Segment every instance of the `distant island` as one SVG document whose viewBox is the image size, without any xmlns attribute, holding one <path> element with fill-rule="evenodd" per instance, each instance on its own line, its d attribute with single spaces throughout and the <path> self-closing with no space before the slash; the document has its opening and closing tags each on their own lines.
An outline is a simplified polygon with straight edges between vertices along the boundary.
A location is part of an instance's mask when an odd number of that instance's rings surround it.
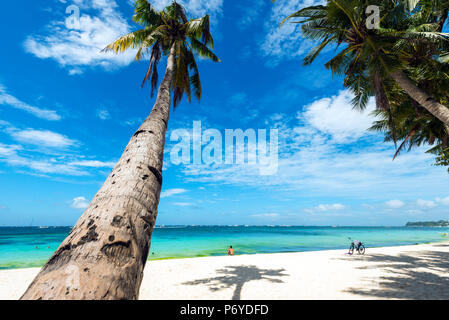
<svg viewBox="0 0 449 320">
<path fill-rule="evenodd" d="M 408 222 L 406 223 L 406 227 L 449 227 L 449 221 L 447 220 L 440 220 L 438 221 L 433 221 L 415 222 Z"/>
</svg>

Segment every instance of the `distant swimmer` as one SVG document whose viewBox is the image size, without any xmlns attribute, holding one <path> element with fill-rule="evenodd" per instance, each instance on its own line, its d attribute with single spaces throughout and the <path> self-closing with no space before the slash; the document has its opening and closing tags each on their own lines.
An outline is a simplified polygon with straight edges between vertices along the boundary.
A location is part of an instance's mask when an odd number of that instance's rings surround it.
<svg viewBox="0 0 449 320">
<path fill-rule="evenodd" d="M 232 246 L 230 246 L 228 250 L 228 255 L 229 255 L 233 256 L 234 254 L 234 250 Z"/>
</svg>

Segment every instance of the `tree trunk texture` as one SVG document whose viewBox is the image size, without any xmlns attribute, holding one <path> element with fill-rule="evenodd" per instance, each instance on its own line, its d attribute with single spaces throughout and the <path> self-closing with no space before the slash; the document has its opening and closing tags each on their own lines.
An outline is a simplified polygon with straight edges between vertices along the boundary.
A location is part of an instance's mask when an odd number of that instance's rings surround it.
<svg viewBox="0 0 449 320">
<path fill-rule="evenodd" d="M 170 88 L 174 67 L 174 48 L 173 46 L 168 57 L 165 76 L 160 85 L 156 101 L 150 114 L 130 140 L 122 156 L 105 182 L 69 234 L 42 269 L 21 298 L 22 300 L 49 299 L 137 299 L 150 246 L 151 235 L 155 224 L 162 182 L 163 153 L 171 103 Z"/>
<path fill-rule="evenodd" d="M 392 77 L 399 86 L 413 99 L 432 114 L 441 121 L 447 126 L 449 125 L 449 108 L 443 105 L 436 101 L 426 93 L 415 85 L 411 79 L 402 71 L 392 72 L 391 75 Z"/>
</svg>

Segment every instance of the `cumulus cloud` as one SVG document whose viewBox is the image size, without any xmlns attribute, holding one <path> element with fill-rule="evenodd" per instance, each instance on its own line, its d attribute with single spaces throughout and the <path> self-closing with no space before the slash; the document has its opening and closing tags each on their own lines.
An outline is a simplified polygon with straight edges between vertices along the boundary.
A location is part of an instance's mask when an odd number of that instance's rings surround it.
<svg viewBox="0 0 449 320">
<path fill-rule="evenodd" d="M 128 23 L 120 11 L 116 0 L 73 0 L 72 4 L 80 9 L 79 23 L 76 24 L 76 30 L 72 25 L 67 26 L 66 21 L 69 15 L 63 17 L 48 24 L 41 33 L 29 35 L 24 42 L 24 47 L 26 51 L 41 59 L 53 59 L 61 66 L 67 69 L 70 75 L 78 75 L 83 73 L 86 67 L 100 67 L 109 70 L 128 65 L 133 61 L 136 51 L 132 50 L 119 54 L 101 52 L 107 45 L 121 36 L 134 30 Z M 184 5 L 191 17 L 203 16 L 207 13 L 215 17 L 221 14 L 223 0 L 181 0 L 177 2 Z M 173 0 L 156 0 L 150 2 L 159 10 L 170 4 Z M 132 15 L 131 8 L 125 15 Z M 133 6 L 134 1 L 130 0 L 129 4 Z"/>
<path fill-rule="evenodd" d="M 434 201 L 428 200 L 418 199 L 417 202 L 416 202 L 419 207 L 424 208 L 433 208 L 437 206 L 437 205 Z"/>
<path fill-rule="evenodd" d="M 86 209 L 89 205 L 89 201 L 84 197 L 80 196 L 81 197 L 77 197 L 72 200 L 71 207 L 77 209 L 82 209 L 82 210 Z"/>
<path fill-rule="evenodd" d="M 432 197 L 431 190 L 447 188 L 445 179 L 441 179 L 445 169 L 433 166 L 434 156 L 425 152 L 426 145 L 404 154 L 392 161 L 395 150 L 393 144 L 383 143 L 383 136 L 364 132 L 370 124 L 367 110 L 363 113 L 353 110 L 348 102 L 351 98 L 347 91 L 341 91 L 338 95 L 330 97 L 325 100 L 320 99 L 301 108 L 297 117 L 276 112 L 266 118 L 266 128 L 277 128 L 279 133 L 279 157 L 277 174 L 265 176 L 260 175 L 260 164 L 191 164 L 181 166 L 180 170 L 185 176 L 186 181 L 228 184 L 261 188 L 269 188 L 295 193 L 300 192 L 303 197 L 330 194 L 336 197 L 351 197 L 351 199 L 378 200 L 386 194 L 394 194 L 398 197 Z M 339 112 L 343 113 L 348 117 L 335 123 L 332 119 Z M 354 128 L 345 125 L 345 121 L 350 122 Z M 419 192 L 414 186 L 421 186 Z"/>
<path fill-rule="evenodd" d="M 5 87 L 0 84 L 0 105 L 7 105 L 14 108 L 25 111 L 39 118 L 47 120 L 56 121 L 61 119 L 61 116 L 57 114 L 57 112 L 53 110 L 44 109 L 34 106 L 28 104 L 20 100 L 7 92 Z"/>
<path fill-rule="evenodd" d="M 367 130 L 375 119 L 370 113 L 375 109 L 375 104 L 372 98 L 364 111 L 360 112 L 353 109 L 351 101 L 354 96 L 347 90 L 341 90 L 339 94 L 328 98 L 323 98 L 313 102 L 309 105 L 305 106 L 305 112 L 299 113 L 299 118 L 303 118 L 313 127 L 332 136 L 335 141 L 339 143 L 347 142 L 356 140 L 365 135 L 370 134 Z"/>
<path fill-rule="evenodd" d="M 390 208 L 395 209 L 397 209 L 402 207 L 406 204 L 403 201 L 399 200 L 392 200 L 385 202 L 385 205 Z"/>
<path fill-rule="evenodd" d="M 69 69 L 69 74 L 74 75 L 82 73 L 86 66 L 98 66 L 108 70 L 116 67 L 125 66 L 131 63 L 135 54 L 132 50 L 118 55 L 111 53 L 100 52 L 102 49 L 122 35 L 131 32 L 131 28 L 123 17 L 119 11 L 117 3 L 113 0 L 74 0 L 72 3 L 80 8 L 79 29 L 67 28 L 65 20 L 68 16 L 64 16 L 63 19 L 51 22 L 42 34 L 34 34 L 27 37 L 24 43 L 25 50 L 39 58 L 56 60 L 61 66 Z"/>
<path fill-rule="evenodd" d="M 449 206 L 449 195 L 448 197 L 442 198 L 437 197 L 435 200 L 435 201 L 444 205 L 445 205 Z"/>
<path fill-rule="evenodd" d="M 335 196 L 350 196 L 351 198 L 374 199 L 389 193 L 407 196 L 414 195 L 424 197 L 436 188 L 446 188 L 446 181 L 440 177 L 444 173 L 444 169 L 432 167 L 433 157 L 424 152 L 423 148 L 414 150 L 403 154 L 392 162 L 394 148 L 383 143 L 380 137 L 377 143 L 368 143 L 352 148 L 345 144 L 332 143 L 326 135 L 310 126 L 296 127 L 283 126 L 278 134 L 287 136 L 286 141 L 280 143 L 278 167 L 277 173 L 273 175 L 261 176 L 259 168 L 261 164 L 235 164 L 231 165 L 203 164 L 191 164 L 180 167 L 187 181 L 206 183 L 218 183 L 261 188 L 268 187 L 286 191 L 301 192 L 302 196 L 314 196 L 328 194 Z M 418 184 L 424 188 L 418 193 L 414 187 Z M 430 190 L 423 194 L 422 190 Z"/>
<path fill-rule="evenodd" d="M 161 192 L 161 198 L 164 198 L 179 194 L 181 194 L 187 192 L 188 190 L 180 188 L 175 188 L 171 189 L 168 189 Z"/>
</svg>

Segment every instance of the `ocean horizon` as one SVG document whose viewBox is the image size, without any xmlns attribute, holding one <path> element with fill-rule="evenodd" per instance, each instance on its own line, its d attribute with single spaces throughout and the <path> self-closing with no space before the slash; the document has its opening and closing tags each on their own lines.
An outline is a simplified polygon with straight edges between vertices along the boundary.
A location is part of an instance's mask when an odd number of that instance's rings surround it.
<svg viewBox="0 0 449 320">
<path fill-rule="evenodd" d="M 148 260 L 200 257 L 226 255 L 228 246 L 232 245 L 237 255 L 244 254 L 294 252 L 315 251 L 337 249 L 347 250 L 350 243 L 349 238 L 363 241 L 369 253 L 369 248 L 391 246 L 408 245 L 443 241 L 448 239 L 449 227 L 363 226 L 284 226 L 268 225 L 262 226 L 240 225 L 227 225 L 223 226 L 211 225 L 162 225 L 156 227 L 153 232 Z M 72 227 L 68 226 L 36 226 L 8 227 L 2 226 L 0 230 L 0 269 L 10 269 L 36 267 L 42 267 L 48 259 L 68 234 Z"/>
</svg>

